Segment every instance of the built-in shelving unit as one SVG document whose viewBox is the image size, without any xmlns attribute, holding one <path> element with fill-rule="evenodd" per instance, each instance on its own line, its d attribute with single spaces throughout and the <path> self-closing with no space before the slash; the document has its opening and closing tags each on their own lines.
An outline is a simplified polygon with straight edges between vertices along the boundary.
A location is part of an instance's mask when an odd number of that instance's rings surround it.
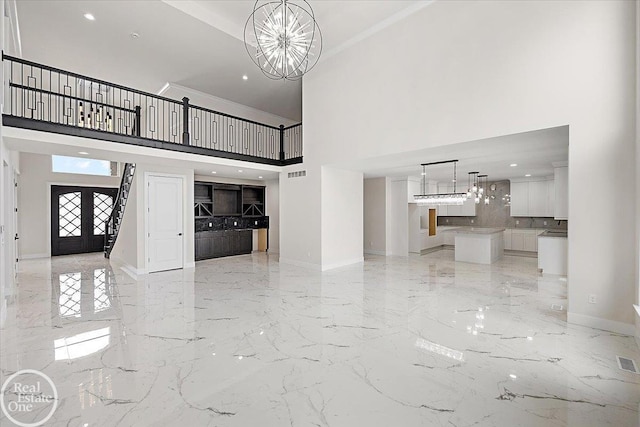
<svg viewBox="0 0 640 427">
<path fill-rule="evenodd" d="M 266 211 L 265 198 L 265 187 L 261 186 L 256 186 L 214 183 L 200 182 L 196 182 L 194 190 L 194 214 L 196 218 L 202 218 L 226 216 L 259 217 L 265 216 Z"/>
<path fill-rule="evenodd" d="M 260 217 L 265 215 L 265 191 L 264 187 L 254 186 L 243 186 L 242 191 L 242 215 L 245 217 Z"/>
<path fill-rule="evenodd" d="M 269 219 L 266 214 L 265 186 L 204 182 L 196 182 L 194 186 L 194 214 L 196 221 L 195 244 L 195 258 L 198 260 L 235 255 L 248 254 L 252 252 L 254 245 L 254 231 L 257 238 L 257 244 L 258 250 L 268 250 L 268 235 Z"/>
</svg>

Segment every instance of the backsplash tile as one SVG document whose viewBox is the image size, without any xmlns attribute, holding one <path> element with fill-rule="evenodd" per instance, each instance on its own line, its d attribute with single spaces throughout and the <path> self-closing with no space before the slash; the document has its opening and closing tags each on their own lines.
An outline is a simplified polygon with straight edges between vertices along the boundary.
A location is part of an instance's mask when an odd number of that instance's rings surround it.
<svg viewBox="0 0 640 427">
<path fill-rule="evenodd" d="M 438 217 L 438 226 L 465 226 L 488 227 L 521 228 L 554 229 L 563 230 L 567 230 L 568 225 L 566 220 L 556 220 L 552 218 L 516 217 L 510 217 L 510 207 L 505 205 L 506 202 L 501 199 L 510 193 L 510 181 L 504 180 L 505 181 L 488 182 L 489 189 L 492 183 L 496 185 L 496 191 L 488 191 L 489 196 L 493 196 L 488 206 L 481 202 L 476 208 L 476 217 Z"/>
</svg>

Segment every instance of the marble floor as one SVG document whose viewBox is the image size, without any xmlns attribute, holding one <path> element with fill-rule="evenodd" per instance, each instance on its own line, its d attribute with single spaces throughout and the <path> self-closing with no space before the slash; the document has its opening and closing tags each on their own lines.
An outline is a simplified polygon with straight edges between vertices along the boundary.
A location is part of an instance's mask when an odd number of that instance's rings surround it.
<svg viewBox="0 0 640 427">
<path fill-rule="evenodd" d="M 424 255 L 405 258 L 369 256 L 363 264 L 322 273 L 278 264 L 274 256 L 259 254 L 199 262 L 194 270 L 158 273 L 134 279 L 97 254 L 20 262 L 19 291 L 2 328 L 0 357 L 3 379 L 22 368 L 43 370 L 57 386 L 60 404 L 47 425 L 62 426 L 595 426 L 639 426 L 640 376 L 617 369 L 616 354 L 640 361 L 640 355 L 632 337 L 566 324 L 566 280 L 556 276 L 542 277 L 537 274 L 536 259 L 508 256 L 492 266 L 455 263 L 450 249 Z M 6 418 L 0 418 L 1 425 L 12 425 Z"/>
</svg>

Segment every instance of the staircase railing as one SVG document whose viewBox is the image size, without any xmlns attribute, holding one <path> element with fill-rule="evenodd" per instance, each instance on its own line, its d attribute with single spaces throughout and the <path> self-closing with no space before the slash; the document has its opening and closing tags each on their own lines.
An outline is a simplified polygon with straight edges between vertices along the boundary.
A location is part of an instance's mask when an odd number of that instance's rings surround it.
<svg viewBox="0 0 640 427">
<path fill-rule="evenodd" d="M 301 124 L 285 128 L 272 126 L 192 105 L 186 97 L 179 101 L 71 72 L 2 54 L 5 78 L 4 125 L 89 137 L 110 141 L 128 143 L 268 164 L 283 165 L 302 162 L 302 139 Z"/>
<path fill-rule="evenodd" d="M 124 215 L 127 201 L 129 197 L 131 187 L 135 173 L 136 164 L 126 163 L 124 169 L 118 193 L 114 201 L 111 213 L 108 219 L 105 223 L 104 246 L 104 254 L 106 258 L 109 258 L 117 239 Z"/>
</svg>

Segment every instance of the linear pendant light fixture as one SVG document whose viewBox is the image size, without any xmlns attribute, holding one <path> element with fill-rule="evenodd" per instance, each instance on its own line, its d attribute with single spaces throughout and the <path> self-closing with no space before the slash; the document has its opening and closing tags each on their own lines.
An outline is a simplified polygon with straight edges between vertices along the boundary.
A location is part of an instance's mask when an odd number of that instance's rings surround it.
<svg viewBox="0 0 640 427">
<path fill-rule="evenodd" d="M 421 194 L 417 195 L 414 195 L 414 201 L 420 205 L 462 205 L 467 198 L 467 193 L 456 193 L 457 183 L 457 164 L 458 160 L 448 160 L 421 164 L 422 170 Z M 426 170 L 428 166 L 443 164 L 447 164 L 449 163 L 453 163 L 453 182 L 454 184 L 453 193 L 447 193 L 427 194 L 428 188 L 428 183 Z"/>
<path fill-rule="evenodd" d="M 308 2 L 304 0 L 257 0 L 244 28 L 244 41 L 247 52 L 253 61 L 268 78 L 275 79 L 298 80 L 315 66 L 319 59 L 322 49 L 322 37 L 320 29 L 315 19 L 314 13 Z"/>
</svg>

